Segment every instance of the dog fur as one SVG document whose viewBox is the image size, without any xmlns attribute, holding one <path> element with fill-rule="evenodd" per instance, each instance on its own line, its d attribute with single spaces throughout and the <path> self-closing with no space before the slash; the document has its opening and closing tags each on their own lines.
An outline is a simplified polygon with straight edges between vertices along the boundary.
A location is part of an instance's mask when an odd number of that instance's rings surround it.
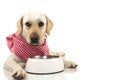
<svg viewBox="0 0 120 80">
<path fill-rule="evenodd" d="M 45 14 L 37 12 L 38 13 L 28 13 L 24 15 L 18 20 L 17 25 L 18 30 L 18 34 L 23 36 L 27 42 L 28 43 L 34 45 L 42 44 L 44 40 L 45 35 L 48 34 L 46 35 L 50 35 L 50 32 L 53 27 L 53 23 Z M 12 76 L 15 78 L 21 78 L 19 79 L 25 78 L 26 72 L 24 69 L 25 67 L 25 63 L 27 63 L 23 61 L 14 54 L 10 54 L 6 61 L 4 65 L 4 69 L 10 72 L 11 73 L 11 77 Z M 71 61 L 70 61 L 63 59 L 65 67 L 72 68 L 76 68 L 77 66 L 77 64 Z M 39 40 L 38 43 L 31 43 L 30 36 L 33 34 L 37 34 L 39 36 Z M 62 52 L 50 52 L 50 55 L 64 56 L 65 54 Z M 38 26 L 38 24 L 40 21 L 41 23 Z M 26 24 L 27 22 L 27 26 Z"/>
</svg>

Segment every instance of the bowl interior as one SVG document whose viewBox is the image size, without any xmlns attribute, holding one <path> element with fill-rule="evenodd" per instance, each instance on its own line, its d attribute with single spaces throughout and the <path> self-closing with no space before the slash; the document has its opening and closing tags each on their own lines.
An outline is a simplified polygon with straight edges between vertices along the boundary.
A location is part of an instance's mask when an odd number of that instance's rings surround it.
<svg viewBox="0 0 120 80">
<path fill-rule="evenodd" d="M 48 59 L 59 58 L 61 56 L 56 56 L 49 55 L 45 56 L 35 56 L 31 58 L 33 59 Z"/>
</svg>

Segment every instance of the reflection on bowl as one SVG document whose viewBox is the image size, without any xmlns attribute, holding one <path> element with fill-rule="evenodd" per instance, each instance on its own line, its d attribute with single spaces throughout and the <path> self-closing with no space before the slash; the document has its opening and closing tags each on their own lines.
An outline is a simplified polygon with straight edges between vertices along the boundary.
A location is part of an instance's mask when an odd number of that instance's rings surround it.
<svg viewBox="0 0 120 80">
<path fill-rule="evenodd" d="M 26 70 L 28 74 L 45 75 L 48 74 L 53 74 L 58 73 L 64 71 L 64 66 L 63 59 L 59 56 L 52 56 L 48 55 L 50 56 L 36 56 L 28 59 L 27 63 L 26 64 Z"/>
</svg>

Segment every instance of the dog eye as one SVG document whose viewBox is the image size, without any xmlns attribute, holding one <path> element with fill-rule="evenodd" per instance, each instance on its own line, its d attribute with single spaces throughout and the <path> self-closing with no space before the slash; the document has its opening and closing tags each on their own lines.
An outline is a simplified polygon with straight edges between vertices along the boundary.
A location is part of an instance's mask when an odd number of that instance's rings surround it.
<svg viewBox="0 0 120 80">
<path fill-rule="evenodd" d="M 40 22 L 38 23 L 39 27 L 41 27 L 45 24 L 42 22 Z"/>
<path fill-rule="evenodd" d="M 27 22 L 24 24 L 28 27 L 31 27 L 31 24 L 28 22 Z"/>
</svg>

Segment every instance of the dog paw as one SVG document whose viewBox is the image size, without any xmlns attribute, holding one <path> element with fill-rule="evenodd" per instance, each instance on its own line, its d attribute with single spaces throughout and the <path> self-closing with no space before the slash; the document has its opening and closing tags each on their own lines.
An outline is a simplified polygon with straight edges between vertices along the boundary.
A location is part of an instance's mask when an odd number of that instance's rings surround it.
<svg viewBox="0 0 120 80">
<path fill-rule="evenodd" d="M 51 54 L 49 55 L 56 56 L 63 56 L 61 57 L 65 56 L 65 53 L 64 52 L 51 52 Z"/>
<path fill-rule="evenodd" d="M 26 74 L 25 70 L 24 70 L 21 68 L 16 68 L 18 69 L 14 69 L 12 76 L 14 79 L 19 80 L 24 79 L 25 78 L 25 74 Z"/>
<path fill-rule="evenodd" d="M 76 68 L 78 66 L 75 62 L 71 61 L 64 61 L 64 63 L 65 67 L 70 68 Z"/>
</svg>

